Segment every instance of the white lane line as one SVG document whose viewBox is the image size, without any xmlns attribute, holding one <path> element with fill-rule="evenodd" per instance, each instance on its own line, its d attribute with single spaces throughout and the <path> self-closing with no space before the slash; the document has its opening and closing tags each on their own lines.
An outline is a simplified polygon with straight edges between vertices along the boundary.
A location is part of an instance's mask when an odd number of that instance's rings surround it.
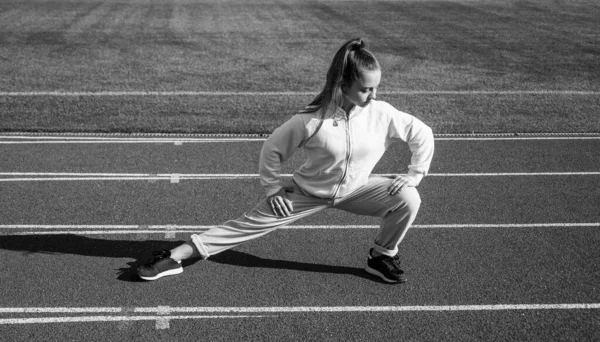
<svg viewBox="0 0 600 342">
<path fill-rule="evenodd" d="M 183 175 L 181 174 L 173 174 L 131 173 L 85 173 L 53 172 L 0 172 L 0 176 L 75 176 L 90 176 L 105 177 L 103 176 L 112 177 L 153 177 L 170 178 L 176 175 Z M 205 174 L 209 176 L 219 174 Z M 195 174 L 198 175 L 204 175 L 202 174 Z M 193 174 L 189 176 L 195 176 Z"/>
<path fill-rule="evenodd" d="M 92 97 L 115 96 L 246 96 L 315 96 L 316 92 L 296 91 L 265 91 L 261 92 L 251 91 L 98 91 L 94 92 L 78 91 L 74 91 L 70 92 L 66 91 L 16 91 L 14 92 L 0 92 L 0 96 L 9 97 L 53 96 L 58 97 L 77 97 L 81 96 Z M 381 91 L 377 94 L 384 95 L 583 95 L 587 96 L 592 95 L 600 95 L 600 91 L 570 90 L 549 90 L 539 89 L 537 90 L 467 90 L 463 91 L 441 90 L 401 90 Z"/>
<path fill-rule="evenodd" d="M 186 138 L 162 138 L 158 137 L 154 138 L 142 137 L 84 137 L 86 136 L 74 137 L 44 136 L 26 136 L 0 135 L 0 139 L 7 139 L 5 140 L 0 140 L 0 144 L 7 145 L 32 144 L 173 144 L 180 145 L 184 143 L 219 143 L 256 142 L 263 143 L 268 137 L 208 137 Z M 496 136 L 492 137 L 488 136 L 458 136 L 452 137 L 444 136 L 435 138 L 436 141 L 503 141 L 526 140 L 600 140 L 600 135 L 581 136 L 575 135 L 573 136 Z"/>
<path fill-rule="evenodd" d="M 125 180 L 132 181 L 145 180 L 143 181 L 168 180 L 172 183 L 178 183 L 182 180 L 234 180 L 259 178 L 259 174 L 154 174 L 132 173 L 84 173 L 36 172 L 0 172 L 0 182 L 20 182 L 43 181 L 117 181 Z M 427 175 L 430 177 L 519 177 L 542 176 L 596 176 L 600 175 L 600 171 L 593 171 L 591 172 L 524 172 L 502 173 L 431 173 Z M 396 174 L 373 174 L 377 176 L 393 176 Z M 292 177 L 292 174 L 281 174 L 282 177 Z"/>
<path fill-rule="evenodd" d="M 60 323 L 74 323 L 97 322 L 112 322 L 135 321 L 156 321 L 156 329 L 169 329 L 169 320 L 200 319 L 221 319 L 260 318 L 271 317 L 273 316 L 255 315 L 188 315 L 186 316 L 170 316 L 166 317 L 160 316 L 91 316 L 69 317 L 48 317 L 26 318 L 10 318 L 0 319 L 0 325 L 23 324 L 37 324 Z"/>
<path fill-rule="evenodd" d="M 181 145 L 184 143 L 213 143 L 236 142 L 245 142 L 256 141 L 263 142 L 267 139 L 256 138 L 256 139 L 208 139 L 186 140 L 160 140 L 138 139 L 133 139 L 129 140 L 123 139 L 101 140 L 56 140 L 50 141 L 42 140 L 20 141 L 0 141 L 0 144 L 5 145 L 35 144 L 143 144 L 147 144 L 151 143 L 162 144 L 168 143 L 169 144 Z"/>
<path fill-rule="evenodd" d="M 234 313 L 274 313 L 297 312 L 392 312 L 415 311 L 470 311 L 493 310 L 539 310 L 600 309 L 600 303 L 553 303 L 549 304 L 491 304 L 469 305 L 427 305 L 421 306 L 417 305 L 401 306 L 293 306 L 283 307 L 279 306 L 273 307 L 268 306 L 260 307 L 172 307 L 168 306 L 146 307 L 133 307 L 133 313 L 153 313 L 159 315 L 185 313 L 205 313 L 209 314 Z M 123 311 L 123 307 L 0 307 L 0 314 L 15 313 L 112 313 L 119 313 Z"/>
<path fill-rule="evenodd" d="M 118 327 L 117 325 L 118 330 L 122 331 L 126 331 L 130 330 L 133 326 L 133 321 L 127 320 L 122 321 L 118 322 Z M 133 307 L 124 307 L 122 311 L 123 315 L 129 316 L 134 313 L 135 308 Z"/>
<path fill-rule="evenodd" d="M 120 313 L 124 311 L 122 307 L 0 307 L 0 314 L 5 313 L 72 313 Z"/>
<path fill-rule="evenodd" d="M 164 316 L 169 315 L 170 315 L 170 308 L 167 306 L 161 306 L 157 307 L 157 314 L 163 316 L 156 319 L 156 320 L 155 328 L 158 329 L 163 329 L 161 330 L 168 329 L 170 326 L 170 321 Z"/>
<path fill-rule="evenodd" d="M 309 306 L 287 307 L 169 307 L 166 316 L 160 313 L 165 311 L 163 307 L 145 307 L 135 308 L 134 313 L 156 313 L 157 315 L 150 316 L 140 315 L 106 315 L 57 317 L 9 318 L 0 319 L 0 325 L 23 324 L 72 323 L 99 322 L 146 321 L 156 321 L 156 329 L 168 329 L 170 320 L 193 319 L 230 319 L 275 317 L 257 314 L 313 313 L 361 313 L 384 312 L 388 313 L 401 312 L 424 312 L 489 311 L 554 310 L 593 310 L 600 309 L 600 303 L 570 303 L 566 304 L 499 304 L 485 305 L 399 306 Z M 25 312 L 46 313 L 54 313 L 53 308 L 0 308 L 0 313 L 21 313 Z M 73 308 L 67 313 L 99 313 L 98 309 L 122 309 L 120 308 Z M 200 313 L 208 315 L 170 315 L 173 313 Z"/>
<path fill-rule="evenodd" d="M 151 231 L 158 230 L 162 231 L 189 230 L 206 230 L 217 226 L 215 225 L 114 225 L 59 225 L 37 224 L 1 224 L 0 229 L 97 229 L 112 229 L 116 230 L 123 229 L 135 230 L 139 228 Z M 596 227 L 600 226 L 600 222 L 574 223 L 525 223 L 521 224 L 517 223 L 499 224 L 417 224 L 411 226 L 414 228 L 440 229 L 457 228 L 526 228 L 549 227 Z M 378 228 L 378 225 L 289 225 L 281 227 L 281 229 L 355 229 Z"/>
<path fill-rule="evenodd" d="M 481 305 L 443 305 L 439 306 L 435 305 L 417 306 L 309 306 L 287 307 L 171 307 L 169 312 L 202 313 L 285 313 L 308 312 L 395 312 L 418 311 L 473 311 L 536 310 L 562 310 L 585 309 L 600 309 L 600 303 L 578 303 L 574 304 L 503 304 Z M 137 308 L 136 312 L 146 313 L 153 312 L 157 312 L 159 308 L 146 307 L 144 308 Z"/>
<path fill-rule="evenodd" d="M 54 91 L 34 91 L 30 92 L 0 92 L 0 96 L 7 97 L 30 97 L 41 96 L 64 97 L 101 97 L 150 96 L 211 96 L 263 96 L 314 96 L 317 94 L 313 92 L 281 91 L 274 92 L 226 91 L 100 91 L 94 92 L 76 91 L 72 92 Z M 594 95 L 593 91 L 591 94 L 584 93 L 580 95 Z M 581 92 L 576 92 L 573 94 L 578 94 Z"/>
<path fill-rule="evenodd" d="M 174 239 L 175 237 L 176 232 L 175 227 L 177 226 L 173 225 L 169 225 L 165 228 L 165 232 L 164 238 L 167 239 Z"/>
<path fill-rule="evenodd" d="M 513 173 L 438 173 L 434 173 L 428 174 L 428 176 L 439 177 L 477 177 L 482 176 L 480 177 L 513 176 L 567 176 L 590 175 L 600 175 L 600 172 L 527 172 L 529 173 L 521 172 L 515 172 Z"/>
<path fill-rule="evenodd" d="M 543 137 L 538 137 L 445 137 L 435 138 L 436 141 L 504 141 L 527 140 L 599 140 L 600 136 L 584 136 L 576 137 L 578 136 L 568 137 Z"/>
<path fill-rule="evenodd" d="M 217 225 L 35 225 L 32 224 L 28 225 L 0 225 L 0 234 L 3 230 L 5 235 L 21 236 L 36 235 L 59 235 L 63 234 L 82 235 L 114 235 L 137 234 L 147 235 L 152 234 L 164 234 L 165 239 L 175 239 L 177 233 L 191 234 L 207 230 Z M 593 223 L 542 223 L 520 224 L 415 224 L 410 228 L 417 229 L 520 229 L 543 228 L 600 228 L 600 222 Z M 291 225 L 278 228 L 286 230 L 307 229 L 333 230 L 340 229 L 378 229 L 380 225 Z"/>
<path fill-rule="evenodd" d="M 144 321 L 154 321 L 156 329 L 168 329 L 171 320 L 198 319 L 223 319 L 260 318 L 277 317 L 272 315 L 259 315 L 257 314 L 294 313 L 361 313 L 384 312 L 390 313 L 399 312 L 437 312 L 478 311 L 513 311 L 536 310 L 593 310 L 600 309 L 600 303 L 575 303 L 573 304 L 503 304 L 481 305 L 455 305 L 433 306 L 343 306 L 321 307 L 316 306 L 294 307 L 169 307 L 167 316 L 161 316 L 161 307 L 151 308 L 135 308 L 134 313 L 156 313 L 157 315 L 148 316 L 142 315 L 105 315 L 54 317 L 10 318 L 0 319 L 0 325 L 31 324 L 69 323 Z M 55 313 L 55 308 L 0 308 L 0 313 Z M 119 308 L 73 308 L 69 311 L 63 311 L 67 313 L 97 313 L 104 309 L 121 309 Z M 206 315 L 171 315 L 171 313 L 201 313 Z M 223 315 L 224 312 L 231 315 Z"/>
</svg>

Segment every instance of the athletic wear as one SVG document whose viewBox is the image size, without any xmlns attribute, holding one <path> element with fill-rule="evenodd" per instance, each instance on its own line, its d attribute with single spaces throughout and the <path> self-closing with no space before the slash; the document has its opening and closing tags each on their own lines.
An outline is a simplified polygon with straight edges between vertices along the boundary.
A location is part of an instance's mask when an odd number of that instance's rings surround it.
<svg viewBox="0 0 600 342">
<path fill-rule="evenodd" d="M 372 100 L 364 107 L 355 106 L 348 115 L 340 108 L 331 116 L 321 120 L 321 111 L 297 114 L 273 132 L 263 146 L 260 158 L 259 171 L 262 184 L 266 191 L 267 197 L 276 193 L 282 188 L 280 172 L 282 162 L 286 161 L 300 147 L 304 147 L 307 160 L 293 175 L 294 181 L 307 193 L 320 198 L 342 198 L 367 183 L 370 174 L 386 150 L 392 143 L 400 141 L 407 143 L 412 153 L 408 175 L 418 183 L 427 173 L 434 153 L 434 141 L 432 131 L 429 127 L 412 115 L 399 111 L 386 102 Z"/>
<path fill-rule="evenodd" d="M 161 251 L 157 251 L 153 252 L 154 259 L 150 262 L 144 265 L 139 267 L 137 271 L 140 278 L 146 280 L 155 280 L 168 275 L 174 275 L 182 273 L 183 269 L 181 265 L 181 261 L 176 261 L 170 258 L 170 251 L 166 250 Z"/>
<path fill-rule="evenodd" d="M 398 254 L 392 257 L 383 255 L 377 257 L 373 257 L 372 254 L 373 250 L 371 249 L 368 257 L 366 271 L 371 274 L 377 276 L 383 280 L 390 283 L 402 283 L 408 280 L 403 276 L 404 272 L 400 267 L 400 262 Z"/>
<path fill-rule="evenodd" d="M 261 181 L 268 197 L 285 187 L 287 197 L 292 203 L 293 209 L 289 217 L 275 216 L 267 198 L 258 203 L 251 211 L 202 233 L 192 235 L 191 239 L 201 256 L 205 258 L 266 234 L 281 226 L 290 224 L 304 217 L 329 208 L 339 209 L 357 214 L 381 217 L 381 224 L 373 245 L 374 250 L 391 258 L 375 258 L 368 263 L 368 268 L 387 281 L 399 282 L 401 278 L 390 275 L 380 264 L 387 265 L 398 254 L 398 246 L 416 217 L 421 201 L 416 188 L 407 186 L 392 196 L 388 192 L 394 177 L 371 176 L 371 172 L 388 147 L 395 142 L 402 141 L 408 144 L 412 154 L 408 175 L 417 185 L 427 173 L 435 150 L 432 130 L 417 118 L 397 110 L 385 102 L 372 100 L 364 107 L 355 106 L 348 115 L 340 108 L 331 116 L 321 119 L 320 111 L 310 113 L 302 112 L 294 116 L 275 131 L 264 144 L 261 152 L 259 170 Z M 307 161 L 294 173 L 292 185 L 282 184 L 281 165 L 300 147 L 304 148 Z"/>
</svg>

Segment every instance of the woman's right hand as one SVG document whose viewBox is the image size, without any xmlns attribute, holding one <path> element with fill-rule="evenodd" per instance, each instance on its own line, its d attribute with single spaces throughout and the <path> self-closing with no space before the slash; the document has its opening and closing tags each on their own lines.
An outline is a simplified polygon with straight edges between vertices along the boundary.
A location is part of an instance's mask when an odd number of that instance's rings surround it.
<svg viewBox="0 0 600 342">
<path fill-rule="evenodd" d="M 282 188 L 275 194 L 268 197 L 267 201 L 270 205 L 273 212 L 276 216 L 283 216 L 287 217 L 291 215 L 293 208 L 292 202 L 287 198 L 287 193 L 286 188 Z"/>
</svg>

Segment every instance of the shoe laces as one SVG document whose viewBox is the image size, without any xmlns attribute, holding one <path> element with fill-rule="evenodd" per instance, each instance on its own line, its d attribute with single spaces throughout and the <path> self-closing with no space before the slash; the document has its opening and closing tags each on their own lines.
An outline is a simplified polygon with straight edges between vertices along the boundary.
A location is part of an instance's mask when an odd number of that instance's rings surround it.
<svg viewBox="0 0 600 342">
<path fill-rule="evenodd" d="M 397 255 L 396 255 L 390 259 L 393 259 L 391 260 L 393 265 L 399 269 L 400 269 L 400 257 Z"/>
<path fill-rule="evenodd" d="M 400 267 L 400 259 L 398 255 L 393 256 L 395 257 L 388 257 L 383 260 L 385 260 L 385 264 L 387 265 L 389 269 L 399 274 L 403 274 L 404 272 Z"/>
<path fill-rule="evenodd" d="M 156 263 L 163 259 L 171 257 L 170 256 L 170 252 L 167 250 L 164 250 L 160 251 L 153 251 L 152 254 L 154 258 L 151 263 L 152 264 Z"/>
<path fill-rule="evenodd" d="M 399 274 L 403 274 L 404 272 L 400 267 L 400 258 L 398 254 L 392 257 L 383 255 L 380 258 L 390 271 L 393 271 Z M 372 258 L 372 251 L 371 249 L 370 255 Z"/>
</svg>

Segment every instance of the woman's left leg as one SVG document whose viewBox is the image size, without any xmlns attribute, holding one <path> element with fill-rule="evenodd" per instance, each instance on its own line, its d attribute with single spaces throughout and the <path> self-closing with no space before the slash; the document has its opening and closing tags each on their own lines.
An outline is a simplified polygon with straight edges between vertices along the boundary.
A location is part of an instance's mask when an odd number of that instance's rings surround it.
<svg viewBox="0 0 600 342">
<path fill-rule="evenodd" d="M 401 268 L 398 253 L 398 246 L 415 219 L 421 203 L 420 197 L 415 187 L 406 187 L 394 195 L 389 195 L 388 190 L 393 180 L 386 177 L 371 177 L 368 183 L 351 194 L 339 200 L 335 201 L 333 207 L 357 214 L 364 215 L 382 217 L 381 224 L 372 249 L 370 250 L 365 270 L 387 282 L 394 283 L 401 283 L 406 281 Z"/>
<path fill-rule="evenodd" d="M 382 217 L 382 219 L 378 233 L 375 239 L 374 250 L 377 254 L 381 254 L 389 256 L 395 256 L 398 252 L 398 246 L 405 236 L 408 230 L 416 218 L 421 202 L 418 192 L 415 187 L 405 187 L 399 192 L 394 195 L 388 194 L 388 189 L 393 180 L 391 178 L 379 176 L 372 176 L 367 184 L 344 198 L 335 202 L 333 207 L 360 215 L 364 215 Z"/>
</svg>

